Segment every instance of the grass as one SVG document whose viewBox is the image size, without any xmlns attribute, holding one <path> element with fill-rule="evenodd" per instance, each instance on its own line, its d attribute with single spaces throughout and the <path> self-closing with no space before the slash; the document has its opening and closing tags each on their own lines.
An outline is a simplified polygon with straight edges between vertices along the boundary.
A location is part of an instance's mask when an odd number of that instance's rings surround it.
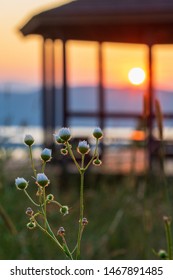
<svg viewBox="0 0 173 280">
<path fill-rule="evenodd" d="M 157 174 L 143 176 L 127 175 L 121 176 L 96 174 L 88 172 L 85 183 L 85 215 L 89 222 L 84 232 L 82 244 L 82 259 L 156 259 L 157 257 L 153 254 L 152 249 L 158 251 L 159 249 L 166 248 L 164 225 L 162 219 L 165 215 L 170 216 L 173 212 L 173 203 L 172 178 L 166 178 L 167 191 L 169 194 L 169 202 L 167 198 L 164 179 Z M 36 229 L 31 231 L 26 228 L 26 224 L 29 220 L 25 214 L 26 207 L 30 206 L 30 201 L 26 206 L 26 199 L 23 192 L 17 191 L 14 185 L 15 172 L 11 172 L 11 176 L 0 175 L 4 178 L 4 184 L 0 191 L 0 202 L 10 216 L 18 231 L 17 235 L 11 235 L 0 217 L 0 259 L 64 259 L 62 253 L 55 248 L 53 242 L 45 237 L 45 235 Z M 55 233 L 60 226 L 64 227 L 66 231 L 66 238 L 70 247 L 74 247 L 73 243 L 77 234 L 78 215 L 79 207 L 78 202 L 79 192 L 78 188 L 79 184 L 79 176 L 75 174 L 67 174 L 63 177 L 56 174 L 56 171 L 48 172 L 52 183 L 47 189 L 48 193 L 51 192 L 63 203 L 70 207 L 70 214 L 64 217 L 59 214 L 59 210 L 52 204 L 48 209 L 48 215 L 51 221 Z M 30 177 L 27 170 L 21 170 L 23 176 L 26 172 L 26 178 Z M 37 192 L 35 188 L 32 192 Z M 18 175 L 20 171 L 16 171 Z"/>
</svg>

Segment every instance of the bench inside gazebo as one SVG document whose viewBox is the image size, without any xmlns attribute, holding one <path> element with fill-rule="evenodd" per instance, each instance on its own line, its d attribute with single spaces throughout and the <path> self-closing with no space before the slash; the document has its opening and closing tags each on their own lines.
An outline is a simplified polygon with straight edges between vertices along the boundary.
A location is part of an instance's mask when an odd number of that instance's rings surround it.
<svg viewBox="0 0 173 280">
<path fill-rule="evenodd" d="M 173 1 L 167 0 L 148 0 L 144 1 L 134 0 L 76 0 L 40 13 L 33 16 L 20 30 L 24 36 L 32 34 L 40 35 L 43 39 L 42 52 L 42 57 L 43 89 L 42 93 L 43 107 L 43 125 L 45 133 L 45 144 L 49 145 L 49 138 L 47 135 L 55 129 L 56 125 L 56 116 L 55 100 L 56 96 L 55 75 L 55 46 L 56 40 L 61 40 L 62 44 L 62 55 L 63 91 L 61 103 L 58 108 L 62 108 L 61 126 L 68 126 L 68 120 L 73 117 L 82 118 L 98 117 L 98 126 L 104 129 L 106 119 L 111 117 L 117 119 L 138 119 L 142 118 L 142 112 L 139 114 L 127 112 L 116 112 L 110 113 L 105 111 L 105 90 L 103 84 L 103 59 L 102 44 L 105 42 L 113 42 L 139 44 L 145 44 L 148 48 L 148 56 L 147 60 L 148 70 L 147 100 L 148 106 L 147 126 L 148 130 L 148 147 L 149 163 L 151 167 L 153 153 L 155 144 L 153 139 L 153 127 L 155 115 L 154 112 L 154 86 L 153 77 L 155 70 L 153 64 L 153 46 L 156 44 L 173 44 Z M 97 112 L 72 112 L 68 110 L 68 98 L 67 71 L 68 65 L 66 48 L 68 40 L 93 41 L 98 43 L 98 75 L 99 79 L 98 88 L 99 96 L 98 100 L 99 104 Z M 164 119 L 173 119 L 173 113 L 163 113 Z"/>
</svg>

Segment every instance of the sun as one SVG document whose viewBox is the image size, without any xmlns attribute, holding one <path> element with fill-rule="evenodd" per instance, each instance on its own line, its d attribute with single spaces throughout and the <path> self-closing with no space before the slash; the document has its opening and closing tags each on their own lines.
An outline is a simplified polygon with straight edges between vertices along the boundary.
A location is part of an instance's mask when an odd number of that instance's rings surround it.
<svg viewBox="0 0 173 280">
<path fill-rule="evenodd" d="M 142 84 L 145 80 L 146 76 L 145 71 L 141 68 L 137 67 L 133 67 L 135 68 L 130 69 L 128 73 L 128 78 L 130 82 L 134 85 L 138 85 Z"/>
</svg>

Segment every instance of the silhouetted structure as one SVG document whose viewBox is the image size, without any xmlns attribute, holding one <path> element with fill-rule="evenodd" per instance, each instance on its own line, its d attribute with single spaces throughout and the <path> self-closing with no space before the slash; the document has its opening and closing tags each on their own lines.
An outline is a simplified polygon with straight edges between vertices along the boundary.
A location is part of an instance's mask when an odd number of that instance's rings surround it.
<svg viewBox="0 0 173 280">
<path fill-rule="evenodd" d="M 32 17 L 21 29 L 22 35 L 38 34 L 43 37 L 43 114 L 45 131 L 54 129 L 55 125 L 55 72 L 54 41 L 61 38 L 63 45 L 63 99 L 62 103 L 63 109 L 63 117 L 62 126 L 68 125 L 68 117 L 76 116 L 77 117 L 86 117 L 99 116 L 100 127 L 104 128 L 104 120 L 109 117 L 122 118 L 140 118 L 142 115 L 134 114 L 130 114 L 127 112 L 123 114 L 111 113 L 106 113 L 104 107 L 104 96 L 102 64 L 102 42 L 115 42 L 145 44 L 148 46 L 148 74 L 149 78 L 148 87 L 148 102 L 149 106 L 148 123 L 148 128 L 149 134 L 148 138 L 149 156 L 150 163 L 151 163 L 152 151 L 153 147 L 152 145 L 153 139 L 152 135 L 153 123 L 153 101 L 154 97 L 153 88 L 153 81 L 152 46 L 155 44 L 173 44 L 173 1 L 169 0 L 147 0 L 143 1 L 135 0 L 77 0 L 63 5 L 56 8 L 45 11 Z M 67 85 L 67 73 L 66 44 L 67 40 L 86 40 L 99 42 L 98 55 L 99 71 L 99 112 L 94 113 L 70 112 L 67 109 L 67 98 L 68 94 Z M 47 44 L 51 40 L 51 50 L 47 51 Z M 163 118 L 172 118 L 173 115 L 167 114 Z M 45 138 L 46 144 L 49 140 Z"/>
</svg>

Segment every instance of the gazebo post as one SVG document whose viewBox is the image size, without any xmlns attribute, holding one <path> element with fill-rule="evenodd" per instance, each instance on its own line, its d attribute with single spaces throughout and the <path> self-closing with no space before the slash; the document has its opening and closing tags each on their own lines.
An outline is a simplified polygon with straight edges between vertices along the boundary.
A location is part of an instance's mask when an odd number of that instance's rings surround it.
<svg viewBox="0 0 173 280">
<path fill-rule="evenodd" d="M 148 147 L 149 165 L 149 170 L 152 170 L 153 152 L 152 153 L 153 149 L 153 102 L 154 98 L 153 81 L 153 65 L 152 48 L 152 44 L 148 44 L 148 102 L 149 108 L 148 121 Z"/>
<path fill-rule="evenodd" d="M 103 55 L 102 46 L 102 42 L 99 42 L 98 49 L 98 72 L 99 86 L 98 84 L 99 90 L 99 125 L 101 129 L 104 129 L 105 116 L 104 103 L 104 94 L 103 77 Z M 102 142 L 100 145 L 101 145 L 102 155 L 104 151 L 104 146 Z"/>
<path fill-rule="evenodd" d="M 98 49 L 98 74 L 99 84 L 98 83 L 99 90 L 99 125 L 102 130 L 104 127 L 104 120 L 105 116 L 104 105 L 104 95 L 103 78 L 103 57 L 102 46 L 102 42 L 99 42 Z"/>
<path fill-rule="evenodd" d="M 46 144 L 46 121 L 47 113 L 46 115 L 47 111 L 45 114 L 46 108 L 46 48 L 45 43 L 46 45 L 46 40 L 47 39 L 43 38 L 42 49 L 42 114 L 43 130 L 44 139 L 43 137 L 44 143 L 45 146 Z"/>
<path fill-rule="evenodd" d="M 63 119 L 62 123 L 65 128 L 67 125 L 67 69 L 66 52 L 66 40 L 63 40 L 62 43 L 62 54 L 63 70 L 63 90 L 62 88 L 63 94 Z"/>
<path fill-rule="evenodd" d="M 52 127 L 53 133 L 55 132 L 54 129 L 55 131 L 56 121 L 56 113 L 55 115 L 56 109 L 56 105 L 55 107 L 56 101 L 56 96 L 55 81 L 55 47 L 54 40 L 52 40 L 52 54 L 51 52 L 52 58 L 51 56 L 52 60 L 52 70 L 51 68 L 52 72 L 52 119 L 51 124 L 52 122 Z"/>
<path fill-rule="evenodd" d="M 45 37 L 43 41 L 42 60 L 42 64 L 43 62 L 42 69 L 42 75 L 43 83 L 42 81 L 43 86 L 42 90 L 43 100 L 42 114 L 43 118 L 44 139 L 44 145 L 48 147 L 52 147 L 52 134 L 54 133 L 55 127 L 55 66 L 54 59 L 55 61 L 54 52 L 54 42 L 51 40 L 50 57 L 49 55 L 47 47 L 48 40 L 50 40 L 51 39 L 45 39 Z"/>
</svg>

